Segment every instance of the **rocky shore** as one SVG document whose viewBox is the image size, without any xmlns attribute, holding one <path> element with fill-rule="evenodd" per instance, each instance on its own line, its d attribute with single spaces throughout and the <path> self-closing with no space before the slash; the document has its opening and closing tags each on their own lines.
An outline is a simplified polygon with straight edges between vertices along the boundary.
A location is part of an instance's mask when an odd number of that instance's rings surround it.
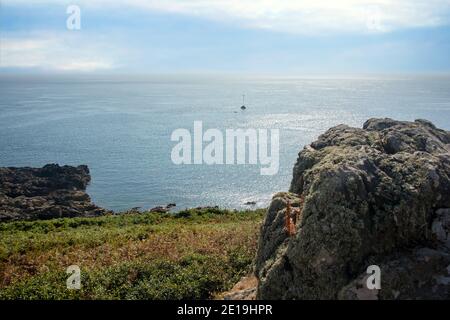
<svg viewBox="0 0 450 320">
<path fill-rule="evenodd" d="M 293 177 L 289 192 L 278 193 L 274 196 L 261 229 L 255 272 L 258 281 L 256 298 L 264 299 L 450 299 L 450 133 L 437 128 L 429 121 L 402 122 L 389 119 L 369 119 L 361 129 L 340 125 L 329 130 L 300 152 L 293 171 Z M 379 267 L 381 276 L 381 289 L 369 289 L 366 282 L 369 275 L 366 270 L 372 265 Z"/>
<path fill-rule="evenodd" d="M 48 164 L 41 168 L 16 168 L 12 167 L 0 168 L 0 222 L 15 220 L 24 220 L 47 219 L 63 217 L 73 217 L 80 216 L 87 217 L 105 214 L 107 211 L 93 204 L 89 196 L 85 191 L 87 186 L 90 181 L 90 174 L 87 166 L 81 165 L 76 167 L 68 166 L 60 166 L 56 164 Z"/>
<path fill-rule="evenodd" d="M 450 299 L 450 132 L 437 128 L 427 120 L 406 122 L 389 119 L 368 119 L 361 129 L 340 125 L 330 129 L 301 151 L 295 164 L 290 189 L 274 195 L 262 224 L 254 267 L 254 273 L 242 279 L 230 292 L 224 293 L 223 298 L 232 299 Z M 0 221 L 47 219 L 62 217 L 90 217 L 105 214 L 106 210 L 94 205 L 85 191 L 90 179 L 89 168 L 85 166 L 72 167 L 52 164 L 39 168 L 0 168 Z M 381 288 L 375 289 L 367 287 L 370 266 L 379 268 L 381 276 Z M 176 204 L 152 208 L 151 212 L 166 213 Z M 131 212 L 139 212 L 139 208 L 133 208 Z"/>
</svg>

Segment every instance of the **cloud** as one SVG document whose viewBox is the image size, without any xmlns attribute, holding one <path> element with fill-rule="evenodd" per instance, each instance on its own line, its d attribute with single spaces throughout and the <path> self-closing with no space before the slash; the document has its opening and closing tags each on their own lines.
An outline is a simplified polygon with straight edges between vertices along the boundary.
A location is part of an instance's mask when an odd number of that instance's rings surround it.
<svg viewBox="0 0 450 320">
<path fill-rule="evenodd" d="M 450 0 L 411 1 L 399 0 L 317 0 L 313 1 L 265 0 L 162 0 L 158 1 L 130 0 L 126 2 L 117 0 L 35 0 L 31 3 L 21 0 L 4 0 L 2 4 L 3 16 L 12 15 L 1 21 L 4 31 L 0 33 L 0 68 L 27 68 L 74 72 L 81 71 L 85 72 L 106 70 L 159 72 L 166 71 L 231 70 L 265 72 L 284 70 L 301 72 L 319 70 L 377 70 L 384 66 L 416 69 L 419 62 L 424 70 L 429 66 L 438 69 L 442 66 L 448 69 L 448 28 L 416 30 L 421 27 L 445 26 L 449 24 Z M 66 6 L 76 3 L 81 7 L 82 30 L 66 31 Z M 207 21 L 218 21 L 233 28 L 218 27 L 215 23 L 209 30 Z M 243 32 L 242 28 L 257 29 L 268 29 L 277 32 Z M 384 33 L 375 37 L 355 36 L 368 33 Z M 297 36 L 280 36 L 279 32 L 291 33 Z M 390 31 L 409 29 L 409 31 L 388 34 Z M 314 37 L 325 34 L 333 37 Z M 183 16 L 195 17 L 186 20 Z"/>
<path fill-rule="evenodd" d="M 404 28 L 434 26 L 448 23 L 450 1 L 416 1 L 394 0 L 341 0 L 337 1 L 323 0 L 304 1 L 294 0 L 264 0 L 256 1 L 252 0 L 202 1 L 183 1 L 179 0 L 163 1 L 149 1 L 133 0 L 135 5 L 162 10 L 178 12 L 213 18 L 220 20 L 232 20 L 249 27 L 304 34 L 330 33 L 337 32 L 367 32 L 380 31 L 384 32 Z"/>
<path fill-rule="evenodd" d="M 448 25 L 450 21 L 450 0 L 314 0 L 172 0 L 130 0 L 126 2 L 126 6 L 152 11 L 168 12 L 188 15 L 235 24 L 248 28 L 254 28 L 301 34 L 348 33 L 387 32 L 399 29 Z M 114 0 L 79 0 L 74 2 L 85 8 L 108 9 L 125 6 L 124 1 Z M 57 0 L 35 0 L 35 4 L 56 4 L 61 5 L 65 1 Z M 6 1 L 7 4 L 26 5 L 25 0 L 16 0 L 14 1 Z M 66 1 L 70 4 L 75 1 Z"/>
<path fill-rule="evenodd" d="M 104 49 L 100 45 L 87 42 L 82 38 L 78 36 L 68 36 L 66 32 L 65 34 L 47 34 L 19 36 L 2 38 L 0 45 L 0 68 L 35 68 L 54 71 L 72 71 L 85 72 L 102 70 L 114 68 L 113 58 L 103 56 Z"/>
</svg>

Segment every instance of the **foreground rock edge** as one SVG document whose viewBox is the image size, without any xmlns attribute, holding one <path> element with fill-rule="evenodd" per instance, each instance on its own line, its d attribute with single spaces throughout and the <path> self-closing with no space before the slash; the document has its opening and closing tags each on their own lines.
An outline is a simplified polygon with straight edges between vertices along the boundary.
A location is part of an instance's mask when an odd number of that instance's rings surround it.
<svg viewBox="0 0 450 320">
<path fill-rule="evenodd" d="M 450 299 L 450 254 L 449 249 L 450 209 L 450 132 L 436 128 L 430 121 L 420 120 L 413 122 L 396 121 L 391 119 L 369 119 L 361 129 L 342 125 L 331 128 L 314 142 L 301 151 L 294 168 L 290 192 L 276 194 L 273 198 L 262 226 L 255 266 L 255 274 L 258 279 L 256 298 L 264 299 Z M 381 270 L 382 285 L 380 290 L 365 290 L 366 270 L 369 265 L 378 265 Z M 286 230 L 287 207 L 298 208 L 298 218 L 293 231 Z"/>
</svg>

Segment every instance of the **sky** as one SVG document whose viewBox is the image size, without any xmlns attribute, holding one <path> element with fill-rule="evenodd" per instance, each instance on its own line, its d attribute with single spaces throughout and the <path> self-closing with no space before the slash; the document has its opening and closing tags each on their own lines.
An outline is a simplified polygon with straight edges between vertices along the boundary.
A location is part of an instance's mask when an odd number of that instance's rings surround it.
<svg viewBox="0 0 450 320">
<path fill-rule="evenodd" d="M 60 73 L 228 73 L 285 74 L 404 73 L 450 73 L 450 0 L 316 0 L 312 1 L 292 0 L 138 0 L 121 1 L 115 0 L 33 0 L 0 0 L 0 72 L 11 73 L 43 72 Z M 80 10 L 80 28 L 71 30 L 66 25 L 73 12 L 67 12 L 69 5 L 76 5 Z"/>
</svg>

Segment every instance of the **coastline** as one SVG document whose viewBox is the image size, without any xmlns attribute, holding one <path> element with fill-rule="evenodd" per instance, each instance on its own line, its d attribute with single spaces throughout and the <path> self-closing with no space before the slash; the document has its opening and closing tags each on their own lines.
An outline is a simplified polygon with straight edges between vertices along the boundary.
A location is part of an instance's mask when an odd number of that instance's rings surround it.
<svg viewBox="0 0 450 320">
<path fill-rule="evenodd" d="M 276 193 L 267 209 L 239 211 L 207 207 L 189 209 L 171 213 L 174 203 L 143 212 L 135 208 L 121 214 L 101 211 L 91 203 L 85 189 L 90 178 L 87 166 L 72 167 L 51 165 L 38 169 L 0 169 L 2 190 L 9 190 L 0 203 L 4 212 L 7 205 L 20 214 L 22 209 L 29 221 L 1 222 L 0 269 L 5 280 L 0 285 L 0 298 L 53 299 L 94 299 L 105 298 L 138 299 L 318 299 L 449 299 L 450 215 L 450 132 L 436 127 L 426 119 L 409 122 L 384 119 L 368 119 L 362 128 L 340 125 L 329 129 L 315 141 L 301 150 L 295 163 L 290 190 Z M 63 286 L 64 273 L 62 268 L 73 264 L 81 266 L 88 274 L 87 287 L 80 291 L 66 291 Z M 383 273 L 383 287 L 369 288 L 367 272 L 371 268 Z M 46 289 L 36 291 L 36 286 L 43 283 Z M 162 281 L 153 289 L 154 278 Z M 91 211 L 76 213 L 84 207 Z M 23 271 L 24 260 L 30 268 Z M 107 290 L 113 283 L 114 291 Z"/>
</svg>

